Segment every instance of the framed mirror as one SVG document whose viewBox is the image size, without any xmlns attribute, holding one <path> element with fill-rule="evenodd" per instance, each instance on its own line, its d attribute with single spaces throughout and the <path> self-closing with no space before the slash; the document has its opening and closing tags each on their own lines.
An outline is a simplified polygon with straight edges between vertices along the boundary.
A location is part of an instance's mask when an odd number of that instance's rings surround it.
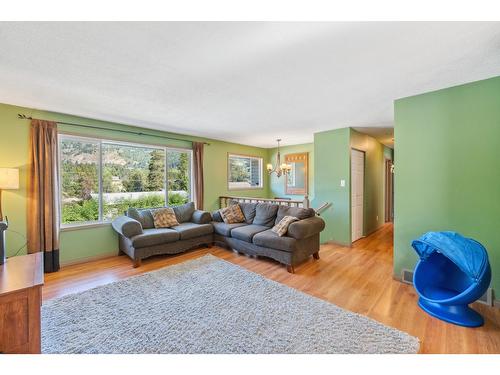
<svg viewBox="0 0 500 375">
<path fill-rule="evenodd" d="M 298 153 L 285 155 L 285 163 L 291 166 L 291 170 L 286 179 L 285 180 L 285 194 L 294 195 L 308 195 L 308 152 L 303 153 Z"/>
</svg>

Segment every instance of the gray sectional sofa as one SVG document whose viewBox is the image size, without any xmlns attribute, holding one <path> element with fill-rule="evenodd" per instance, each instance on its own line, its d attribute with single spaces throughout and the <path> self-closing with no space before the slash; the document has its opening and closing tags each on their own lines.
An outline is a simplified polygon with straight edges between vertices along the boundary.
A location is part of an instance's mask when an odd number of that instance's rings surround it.
<svg viewBox="0 0 500 375">
<path fill-rule="evenodd" d="M 312 256 L 319 260 L 319 234 L 324 228 L 325 224 L 323 220 L 315 215 L 315 210 L 262 203 L 242 203 L 232 202 L 232 204 L 239 204 L 245 217 L 245 223 L 229 224 L 224 223 L 218 211 L 211 213 L 195 210 L 193 202 L 173 208 L 180 225 L 170 228 L 155 229 L 150 209 L 129 209 L 125 215 L 114 220 L 112 226 L 119 235 L 119 249 L 133 259 L 135 268 L 140 265 L 142 259 L 155 255 L 164 254 L 176 254 L 192 248 L 204 245 L 210 246 L 214 243 L 222 244 L 241 253 L 272 258 L 287 266 L 287 270 L 293 274 L 295 266 Z M 280 237 L 270 229 L 286 215 L 296 217 L 300 220 L 290 224 L 287 235 Z"/>
<path fill-rule="evenodd" d="M 255 256 L 265 256 L 276 260 L 285 265 L 290 273 L 294 273 L 294 267 L 304 261 L 312 255 L 315 259 L 319 259 L 319 234 L 324 229 L 325 223 L 321 218 L 317 217 L 313 209 L 298 208 L 266 203 L 238 203 L 245 217 L 245 223 L 231 224 L 224 223 L 218 211 L 213 212 L 214 242 L 223 244 L 239 252 Z M 296 216 L 299 220 L 289 225 L 287 234 L 281 237 L 270 229 L 285 216 Z"/>
<path fill-rule="evenodd" d="M 134 267 L 139 267 L 141 264 L 141 260 L 155 255 L 170 254 L 176 254 L 203 245 L 211 246 L 213 242 L 213 227 L 210 223 L 212 219 L 211 214 L 205 211 L 196 210 L 193 202 L 181 206 L 173 207 L 177 220 L 181 224 L 172 228 L 155 228 L 152 214 L 150 209 L 138 209 L 132 208 L 128 209 L 124 216 L 120 216 L 112 222 L 112 227 L 119 235 L 119 251 L 128 255 L 134 262 Z"/>
</svg>

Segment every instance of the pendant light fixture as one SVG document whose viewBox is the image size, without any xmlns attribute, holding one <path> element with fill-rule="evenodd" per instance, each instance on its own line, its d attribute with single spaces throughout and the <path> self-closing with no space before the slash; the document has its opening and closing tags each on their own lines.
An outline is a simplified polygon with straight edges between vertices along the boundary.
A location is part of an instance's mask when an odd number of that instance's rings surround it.
<svg viewBox="0 0 500 375">
<path fill-rule="evenodd" d="M 278 178 L 282 175 L 286 175 L 291 172 L 292 166 L 285 163 L 281 163 L 280 148 L 280 143 L 281 139 L 277 139 L 278 146 L 277 151 L 276 164 L 273 168 L 273 166 L 271 163 L 267 164 L 267 170 L 269 174 L 269 175 L 275 172 Z"/>
</svg>

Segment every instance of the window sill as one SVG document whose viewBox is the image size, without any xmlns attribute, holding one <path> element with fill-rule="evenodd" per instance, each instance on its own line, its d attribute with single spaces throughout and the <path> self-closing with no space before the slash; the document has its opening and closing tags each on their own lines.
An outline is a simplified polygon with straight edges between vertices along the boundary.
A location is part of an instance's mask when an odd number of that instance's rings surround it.
<svg viewBox="0 0 500 375">
<path fill-rule="evenodd" d="M 60 232 L 66 232 L 78 230 L 89 229 L 103 227 L 112 225 L 111 224 L 111 222 L 101 222 L 99 223 L 79 224 L 69 225 L 65 225 L 60 227 Z"/>
</svg>

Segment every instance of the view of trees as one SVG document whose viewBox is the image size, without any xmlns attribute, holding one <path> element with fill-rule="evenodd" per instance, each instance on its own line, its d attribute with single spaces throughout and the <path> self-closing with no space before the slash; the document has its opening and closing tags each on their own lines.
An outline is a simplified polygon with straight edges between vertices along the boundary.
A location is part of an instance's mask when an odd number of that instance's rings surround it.
<svg viewBox="0 0 500 375">
<path fill-rule="evenodd" d="M 169 150 L 167 154 L 168 166 L 168 184 L 169 190 L 176 191 L 189 191 L 189 164 L 188 153 L 184 152 Z"/>
<path fill-rule="evenodd" d="M 107 143 L 102 142 L 102 189 L 103 219 L 111 219 L 123 213 L 129 207 L 145 208 L 150 207 L 159 207 L 165 205 L 165 159 L 167 159 L 168 179 L 168 205 L 179 205 L 189 201 L 190 173 L 190 156 L 188 152 L 167 149 L 167 158 L 165 158 L 165 149 Z M 95 141 L 64 139 L 60 142 L 61 152 L 62 208 L 62 223 L 68 223 L 95 221 L 99 221 L 99 143 Z"/>
<path fill-rule="evenodd" d="M 147 183 L 147 187 L 149 191 L 160 191 L 164 188 L 164 184 L 165 178 L 164 179 L 165 167 L 165 156 L 163 151 L 157 150 L 151 151 L 151 157 L 149 161 L 148 168 Z"/>
<path fill-rule="evenodd" d="M 262 182 L 261 179 L 261 174 L 262 162 L 260 158 L 247 156 L 231 155 L 229 157 L 229 184 L 230 188 L 251 187 L 260 186 Z"/>
<path fill-rule="evenodd" d="M 250 164 L 248 159 L 245 159 L 234 157 L 233 156 L 230 165 L 230 182 L 244 182 L 249 180 L 250 176 Z"/>
<path fill-rule="evenodd" d="M 66 196 L 77 198 L 83 200 L 87 200 L 91 199 L 91 193 L 98 193 L 98 173 L 96 164 L 74 164 L 65 160 L 62 164 L 62 168 L 65 172 L 62 176 L 62 182 L 63 190 Z"/>
</svg>

